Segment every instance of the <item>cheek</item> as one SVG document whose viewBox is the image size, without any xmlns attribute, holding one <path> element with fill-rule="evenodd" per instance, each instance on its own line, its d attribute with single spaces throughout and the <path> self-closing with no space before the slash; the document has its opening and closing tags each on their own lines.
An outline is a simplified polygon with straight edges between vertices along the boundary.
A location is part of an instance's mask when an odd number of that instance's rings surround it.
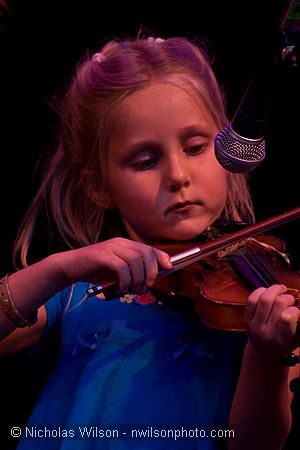
<svg viewBox="0 0 300 450">
<path fill-rule="evenodd" d="M 211 192 L 214 196 L 219 194 L 220 196 L 225 191 L 226 196 L 227 186 L 229 173 L 219 165 L 215 158 L 210 158 L 203 162 L 197 171 L 197 166 L 195 166 L 193 175 L 194 182 L 198 183 L 202 188 L 207 190 L 207 192 Z"/>
<path fill-rule="evenodd" d="M 220 172 L 214 177 L 214 184 L 217 190 L 218 190 L 226 196 L 227 189 L 228 183 L 228 172 L 221 168 L 222 169 L 218 171 Z"/>
<path fill-rule="evenodd" d="M 154 204 L 156 195 L 155 190 L 151 186 L 153 184 L 144 182 L 140 184 L 132 181 L 133 180 L 123 180 L 122 184 L 118 182 L 113 184 L 110 189 L 110 195 L 114 205 L 120 212 L 123 216 L 127 216 L 134 212 L 146 215 Z"/>
<path fill-rule="evenodd" d="M 215 191 L 215 197 L 220 199 L 219 200 L 219 204 L 220 203 L 224 205 L 227 197 L 228 177 L 228 173 L 226 173 L 223 169 L 215 179 L 214 187 Z"/>
<path fill-rule="evenodd" d="M 220 214 L 222 211 L 225 205 L 227 197 L 228 177 L 229 174 L 222 168 L 218 166 L 209 175 L 207 172 L 207 179 L 203 180 L 205 188 L 206 198 L 208 208 L 211 209 Z"/>
</svg>

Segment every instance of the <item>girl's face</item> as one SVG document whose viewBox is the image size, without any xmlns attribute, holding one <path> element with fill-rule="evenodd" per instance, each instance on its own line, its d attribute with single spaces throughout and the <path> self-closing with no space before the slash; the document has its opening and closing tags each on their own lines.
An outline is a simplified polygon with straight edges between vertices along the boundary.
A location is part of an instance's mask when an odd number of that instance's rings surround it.
<svg viewBox="0 0 300 450">
<path fill-rule="evenodd" d="M 177 240 L 188 240 L 196 237 L 218 218 L 225 204 L 228 174 L 218 163 L 214 154 L 214 138 L 218 130 L 204 104 L 195 100 L 184 90 L 176 86 L 156 83 L 126 97 L 113 112 L 114 125 L 108 151 L 107 173 L 108 187 L 108 207 L 116 207 L 119 211 L 130 238 L 148 243 L 166 239 Z"/>
</svg>

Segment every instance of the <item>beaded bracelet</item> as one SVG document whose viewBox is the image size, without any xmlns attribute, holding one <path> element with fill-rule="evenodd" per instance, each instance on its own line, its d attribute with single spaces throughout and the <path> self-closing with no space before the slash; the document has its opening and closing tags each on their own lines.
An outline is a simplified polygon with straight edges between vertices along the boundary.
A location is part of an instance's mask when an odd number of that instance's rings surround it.
<svg viewBox="0 0 300 450">
<path fill-rule="evenodd" d="M 29 327 L 35 324 L 38 320 L 37 311 L 34 312 L 28 319 L 24 319 L 19 312 L 16 307 L 12 299 L 11 293 L 9 289 L 8 282 L 8 274 L 0 280 L 0 304 L 4 312 L 8 318 L 16 327 L 20 328 Z"/>
</svg>

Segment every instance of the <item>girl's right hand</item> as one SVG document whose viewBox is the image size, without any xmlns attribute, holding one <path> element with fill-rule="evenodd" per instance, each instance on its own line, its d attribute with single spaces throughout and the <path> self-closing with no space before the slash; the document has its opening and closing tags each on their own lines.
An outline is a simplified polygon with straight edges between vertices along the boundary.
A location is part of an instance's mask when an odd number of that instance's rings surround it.
<svg viewBox="0 0 300 450">
<path fill-rule="evenodd" d="M 171 269 L 172 265 L 168 254 L 158 249 L 152 247 L 143 243 L 122 238 L 114 238 L 109 240 L 77 249 L 61 253 L 56 255 L 60 263 L 63 276 L 66 284 L 71 284 L 77 281 L 84 281 L 96 284 L 100 284 L 106 281 L 117 281 L 119 285 L 119 289 L 124 293 L 130 290 L 137 293 L 142 292 L 145 287 L 150 287 L 156 278 L 159 270 Z"/>
<path fill-rule="evenodd" d="M 285 285 L 275 284 L 267 288 L 261 287 L 250 294 L 247 302 L 245 318 L 246 322 L 246 328 L 249 340 L 249 346 L 252 352 L 263 361 L 267 363 L 271 360 L 279 361 L 283 355 L 293 352 L 300 345 L 300 338 L 297 334 L 297 324 L 300 319 L 300 313 L 299 309 L 295 303 L 295 298 L 291 295 L 287 293 L 288 289 Z"/>
</svg>

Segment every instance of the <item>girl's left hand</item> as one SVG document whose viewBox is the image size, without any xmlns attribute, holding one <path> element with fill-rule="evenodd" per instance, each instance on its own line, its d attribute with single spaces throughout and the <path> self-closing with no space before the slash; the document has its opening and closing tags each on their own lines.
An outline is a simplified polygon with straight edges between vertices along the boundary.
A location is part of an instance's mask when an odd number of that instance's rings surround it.
<svg viewBox="0 0 300 450">
<path fill-rule="evenodd" d="M 300 345 L 300 336 L 296 333 L 297 329 L 297 323 L 300 319 L 300 311 L 295 302 L 295 298 L 291 295 L 287 293 L 287 286 L 275 284 L 268 288 L 258 288 L 249 296 L 246 308 L 245 318 L 247 331 L 250 345 L 252 346 L 256 353 L 267 359 L 275 357 L 277 360 L 285 354 L 292 352 Z"/>
</svg>

